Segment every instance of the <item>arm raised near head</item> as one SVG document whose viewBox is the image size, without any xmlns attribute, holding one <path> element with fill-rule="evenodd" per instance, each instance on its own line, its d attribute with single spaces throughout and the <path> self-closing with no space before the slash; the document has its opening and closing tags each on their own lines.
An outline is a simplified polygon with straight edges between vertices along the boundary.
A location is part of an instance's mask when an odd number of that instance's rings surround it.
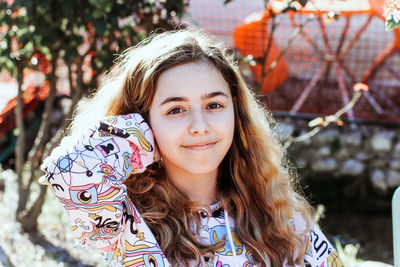
<svg viewBox="0 0 400 267">
<path fill-rule="evenodd" d="M 41 167 L 47 174 L 38 181 L 49 186 L 64 208 L 74 234 L 80 242 L 105 253 L 118 254 L 118 249 L 124 226 L 127 222 L 127 218 L 131 219 L 129 223 L 139 222 L 135 210 L 128 199 L 126 187 L 123 183 L 131 174 L 143 172 L 147 166 L 154 162 L 156 155 L 154 147 L 154 139 L 150 128 L 139 114 L 129 114 L 120 116 L 108 117 L 90 126 L 81 136 L 69 136 L 64 138 L 59 146 L 54 149 L 49 157 L 45 159 Z"/>
</svg>

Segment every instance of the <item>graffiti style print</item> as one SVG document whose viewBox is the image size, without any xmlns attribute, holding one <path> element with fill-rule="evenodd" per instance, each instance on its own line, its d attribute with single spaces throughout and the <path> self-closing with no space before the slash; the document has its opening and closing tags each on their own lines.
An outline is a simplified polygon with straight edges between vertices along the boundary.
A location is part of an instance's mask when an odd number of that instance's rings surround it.
<svg viewBox="0 0 400 267">
<path fill-rule="evenodd" d="M 108 260 L 112 261 L 121 262 L 129 257 L 125 253 L 124 244 L 120 239 L 130 233 L 138 240 L 144 240 L 144 233 L 149 231 L 145 225 L 141 226 L 139 216 L 130 200 L 128 199 L 124 182 L 130 174 L 143 171 L 145 167 L 154 161 L 153 136 L 148 126 L 139 115 L 133 115 L 108 118 L 89 128 L 84 135 L 77 138 L 69 137 L 64 139 L 60 146 L 54 150 L 51 156 L 44 162 L 42 167 L 47 173 L 41 181 L 48 184 L 65 209 L 68 218 L 71 223 L 73 232 L 81 243 L 93 248 L 101 250 Z M 153 237 L 146 240 L 148 248 L 156 247 L 157 243 Z M 130 238 L 126 240 L 130 242 L 136 241 Z M 128 231 L 124 230 L 125 226 L 128 226 Z"/>
<path fill-rule="evenodd" d="M 149 127 L 139 114 L 129 114 L 120 116 L 109 117 L 91 127 L 80 137 L 65 137 L 62 142 L 43 163 L 42 168 L 47 174 L 39 180 L 50 186 L 53 192 L 63 206 L 73 232 L 81 243 L 100 252 L 105 257 L 107 261 L 115 266 L 160 266 L 164 267 L 171 266 L 157 242 L 153 234 L 141 217 L 134 205 L 134 200 L 129 199 L 124 182 L 132 174 L 142 172 L 149 164 L 153 163 L 155 155 L 153 135 Z M 225 245 L 220 249 L 216 251 L 214 257 L 205 257 L 202 266 L 213 267 L 226 267 L 235 266 L 248 267 L 259 266 L 250 253 L 240 241 L 236 233 L 232 218 L 226 218 L 222 207 L 218 203 L 210 207 L 210 216 L 201 213 L 199 240 L 210 244 L 225 240 Z M 342 266 L 336 252 L 316 225 L 304 238 L 307 249 L 304 259 L 313 266 L 323 267 L 334 266 Z M 300 216 L 294 216 L 290 222 L 294 230 L 301 232 L 304 227 L 304 222 Z M 227 240 L 227 234 L 226 220 L 229 220 L 233 248 Z M 235 250 L 236 257 L 232 256 Z"/>
<path fill-rule="evenodd" d="M 314 226 L 312 230 L 306 235 L 304 239 L 306 243 L 306 254 L 304 258 L 311 266 L 319 267 L 323 267 L 332 266 L 332 258 L 335 258 L 336 264 L 342 263 L 339 257 L 335 255 L 336 251 L 318 227 Z"/>
</svg>

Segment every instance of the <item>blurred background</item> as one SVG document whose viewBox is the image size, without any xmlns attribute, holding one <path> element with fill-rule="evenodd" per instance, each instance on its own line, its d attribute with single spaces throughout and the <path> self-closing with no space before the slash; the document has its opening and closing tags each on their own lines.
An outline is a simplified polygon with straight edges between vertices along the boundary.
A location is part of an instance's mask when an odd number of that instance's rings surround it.
<svg viewBox="0 0 400 267">
<path fill-rule="evenodd" d="M 393 193 L 400 184 L 400 30 L 400 5 L 398 1 L 370 0 L 138 0 L 44 0 L 38 1 L 16 0 L 0 0 L 0 266 L 106 266 L 102 258 L 76 245 L 58 202 L 36 180 L 43 174 L 39 169 L 40 163 L 60 141 L 70 122 L 75 105 L 99 86 L 104 72 L 110 69 L 117 55 L 152 33 L 193 25 L 212 33 L 235 53 L 243 75 L 262 104 L 273 113 L 277 121 L 274 129 L 288 152 L 287 158 L 295 167 L 299 177 L 299 185 L 317 211 L 316 216 L 322 229 L 337 249 L 346 266 L 388 266 L 394 263 L 391 204 Z"/>
</svg>

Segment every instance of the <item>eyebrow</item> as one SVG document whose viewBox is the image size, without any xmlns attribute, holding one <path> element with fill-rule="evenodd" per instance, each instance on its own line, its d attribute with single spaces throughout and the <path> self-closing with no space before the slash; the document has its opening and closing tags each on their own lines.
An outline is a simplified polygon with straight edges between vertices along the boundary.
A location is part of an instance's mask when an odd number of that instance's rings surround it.
<svg viewBox="0 0 400 267">
<path fill-rule="evenodd" d="M 188 98 L 184 97 L 179 97 L 173 96 L 175 97 L 169 97 L 165 99 L 165 100 L 161 102 L 160 106 L 161 106 L 167 103 L 174 102 L 188 101 Z M 221 91 L 217 91 L 213 92 L 206 94 L 201 97 L 202 100 L 213 98 L 217 96 L 224 96 L 228 98 L 228 95 L 225 93 Z"/>
</svg>

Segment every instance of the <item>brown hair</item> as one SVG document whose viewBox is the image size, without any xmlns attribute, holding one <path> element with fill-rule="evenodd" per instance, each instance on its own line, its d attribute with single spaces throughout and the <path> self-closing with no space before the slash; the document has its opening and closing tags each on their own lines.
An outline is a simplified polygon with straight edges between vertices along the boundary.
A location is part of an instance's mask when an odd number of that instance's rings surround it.
<svg viewBox="0 0 400 267">
<path fill-rule="evenodd" d="M 78 106 L 78 113 L 73 122 L 71 132 L 76 133 L 81 130 L 88 120 L 108 115 L 117 115 L 138 112 L 148 119 L 148 113 L 156 90 L 158 77 L 164 71 L 172 67 L 190 62 L 205 61 L 215 65 L 229 85 L 234 100 L 235 125 L 233 142 L 227 154 L 219 167 L 218 180 L 219 197 L 221 204 L 235 221 L 235 231 L 239 239 L 251 253 L 255 261 L 274 266 L 282 266 L 285 261 L 290 265 L 301 263 L 305 248 L 302 237 L 295 232 L 289 224 L 293 212 L 299 213 L 310 226 L 312 211 L 307 201 L 294 190 L 294 175 L 291 175 L 284 159 L 284 151 L 271 130 L 272 117 L 258 102 L 243 80 L 233 56 L 223 44 L 216 42 L 202 32 L 195 30 L 181 30 L 155 35 L 123 53 L 118 63 L 107 77 L 106 81 L 96 93 Z M 174 265 L 189 264 L 189 260 L 196 260 L 199 265 L 203 256 L 214 255 L 214 250 L 224 244 L 219 243 L 207 246 L 200 243 L 191 231 L 190 222 L 199 223 L 199 213 L 190 199 L 167 179 L 161 161 L 149 166 L 144 173 L 131 176 L 126 182 L 128 194 L 155 236 L 168 260 Z"/>
</svg>

